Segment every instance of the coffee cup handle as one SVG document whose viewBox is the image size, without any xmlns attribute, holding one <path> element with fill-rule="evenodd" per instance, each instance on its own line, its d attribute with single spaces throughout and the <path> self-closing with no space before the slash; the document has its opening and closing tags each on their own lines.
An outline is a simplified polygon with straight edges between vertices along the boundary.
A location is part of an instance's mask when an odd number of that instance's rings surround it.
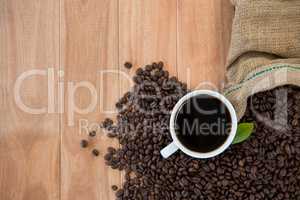
<svg viewBox="0 0 300 200">
<path fill-rule="evenodd" d="M 160 151 L 161 154 L 165 159 L 169 157 L 173 154 L 179 149 L 177 145 L 173 142 L 171 143 Z"/>
</svg>

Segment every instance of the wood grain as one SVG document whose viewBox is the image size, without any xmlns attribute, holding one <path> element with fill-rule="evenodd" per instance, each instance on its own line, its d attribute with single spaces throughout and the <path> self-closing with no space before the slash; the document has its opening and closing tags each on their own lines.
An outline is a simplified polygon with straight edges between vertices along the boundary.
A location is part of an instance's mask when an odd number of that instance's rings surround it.
<svg viewBox="0 0 300 200">
<path fill-rule="evenodd" d="M 49 0 L 0 0 L 0 7 L 0 120 L 0 200 L 34 200 L 38 199 L 49 200 L 56 200 L 60 198 L 59 189 L 60 185 L 59 178 L 59 146 L 60 142 L 59 129 L 59 118 L 58 114 L 47 112 L 47 105 L 56 107 L 56 101 L 53 105 L 48 101 L 47 76 L 47 68 L 56 73 L 59 59 L 59 47 L 58 43 L 59 29 L 59 5 L 57 1 Z M 20 82 L 21 84 L 20 92 L 14 93 L 14 87 L 18 79 L 24 73 L 37 69 L 45 75 L 38 75 L 26 76 L 24 81 Z M 20 95 L 22 101 L 26 106 L 35 109 L 46 108 L 41 114 L 34 114 L 21 108 L 19 103 L 15 101 L 14 94 Z M 50 83 L 55 85 L 55 81 Z"/>
<path fill-rule="evenodd" d="M 105 72 L 105 70 L 113 70 L 117 71 L 118 67 L 118 0 L 90 0 L 86 1 L 78 0 L 71 1 L 63 0 L 61 7 L 61 67 L 64 71 L 64 81 L 68 86 L 65 85 L 65 110 L 62 121 L 62 161 L 61 166 L 62 172 L 62 200 L 80 200 L 84 199 L 95 200 L 101 200 L 114 199 L 114 194 L 110 188 L 112 184 L 120 185 L 121 179 L 119 171 L 111 170 L 105 166 L 103 157 L 106 152 L 107 147 L 111 145 L 117 145 L 116 142 L 106 138 L 103 132 L 97 131 L 97 138 L 93 139 L 89 138 L 88 133 L 83 128 L 87 122 L 89 130 L 96 129 L 95 125 L 107 117 L 106 111 L 112 108 L 119 96 L 118 85 L 118 74 L 104 74 L 102 82 L 101 72 Z M 86 113 L 75 112 L 74 119 L 71 114 L 74 107 L 72 104 L 73 98 L 76 107 L 83 109 L 92 103 L 92 98 L 97 98 L 97 105 Z M 70 84 L 74 86 L 84 84 L 89 84 L 96 90 L 96 94 L 91 93 L 89 89 L 85 86 L 78 88 L 74 94 L 70 88 Z M 89 148 L 85 149 L 80 149 L 80 143 L 81 139 L 87 139 L 91 142 Z M 97 158 L 93 156 L 91 151 L 95 148 L 100 151 L 100 156 Z"/>
<path fill-rule="evenodd" d="M 229 0 L 215 0 L 211 1 L 199 0 L 179 0 L 178 11 L 178 72 L 180 80 L 187 82 L 189 87 L 195 89 L 210 89 L 219 90 L 221 87 L 225 77 L 225 64 L 228 48 L 230 41 L 231 25 L 231 21 L 233 10 Z"/>
<path fill-rule="evenodd" d="M 119 12 L 120 20 L 119 24 L 120 28 L 120 46 L 119 50 L 120 52 L 120 62 L 131 61 L 136 69 L 138 67 L 142 67 L 147 64 L 151 64 L 153 62 L 163 61 L 171 74 L 176 75 L 176 69 L 177 65 L 176 60 L 176 53 L 177 21 L 177 1 L 173 0 L 145 0 L 141 1 L 131 0 L 120 0 Z M 127 90 L 129 88 L 125 87 L 123 88 Z"/>
</svg>

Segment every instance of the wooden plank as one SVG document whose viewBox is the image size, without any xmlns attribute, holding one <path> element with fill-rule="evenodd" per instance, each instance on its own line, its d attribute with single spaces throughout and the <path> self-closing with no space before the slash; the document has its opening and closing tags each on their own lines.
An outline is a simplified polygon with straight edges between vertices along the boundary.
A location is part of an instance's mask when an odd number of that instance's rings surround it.
<svg viewBox="0 0 300 200">
<path fill-rule="evenodd" d="M 178 73 L 181 80 L 186 81 L 190 88 L 194 89 L 198 88 L 215 89 L 217 90 L 221 88 L 224 80 L 226 58 L 230 40 L 231 28 L 231 21 L 233 13 L 233 9 L 229 1 L 230 0 L 213 0 L 209 1 L 203 0 L 179 0 L 178 13 Z"/>
<path fill-rule="evenodd" d="M 62 125 L 63 132 L 62 141 L 62 200 L 80 200 L 84 199 L 93 200 L 103 200 L 114 199 L 114 195 L 111 189 L 112 184 L 120 185 L 121 176 L 120 172 L 112 170 L 105 166 L 103 156 L 106 152 L 107 147 L 113 145 L 119 145 L 114 141 L 106 138 L 101 130 L 97 130 L 98 136 L 94 139 L 90 139 L 90 147 L 86 149 L 80 149 L 80 140 L 89 138 L 84 128 L 87 121 L 90 129 L 95 129 L 94 125 L 98 123 L 106 117 L 111 115 L 107 113 L 108 109 L 112 109 L 119 96 L 119 87 L 118 83 L 119 75 L 116 73 L 105 73 L 109 70 L 117 71 L 118 67 L 118 0 L 87 0 L 89 1 L 76 0 L 72 1 L 62 0 L 61 9 L 61 61 L 64 72 L 65 92 L 65 111 L 63 116 Z M 73 98 L 76 107 L 83 109 L 91 105 L 92 109 L 85 113 L 77 111 L 72 118 L 72 110 L 75 110 L 72 104 Z M 91 152 L 93 148 L 99 149 L 100 153 L 99 157 L 92 156 Z M 97 97 L 96 106 L 92 106 L 92 99 Z M 96 91 L 95 94 L 91 92 L 93 87 Z M 82 86 L 74 91 L 75 86 Z M 90 85 L 90 89 L 86 88 Z"/>
<path fill-rule="evenodd" d="M 176 41 L 177 31 L 176 27 L 177 19 L 176 13 L 177 9 L 177 2 L 173 0 L 144 0 L 140 1 L 132 0 L 121 0 L 119 3 L 119 55 L 120 65 L 128 61 L 132 63 L 134 67 L 130 70 L 126 70 L 122 65 L 119 71 L 128 76 L 120 75 L 120 93 L 123 94 L 128 91 L 132 85 L 130 78 L 134 75 L 135 71 L 138 67 L 142 67 L 153 62 L 163 61 L 165 63 L 165 67 L 173 76 L 177 74 L 176 49 Z"/>
<path fill-rule="evenodd" d="M 176 75 L 177 71 L 176 69 L 177 65 L 176 58 L 177 16 L 177 0 L 144 0 L 140 1 L 132 0 L 121 0 L 119 5 L 120 13 L 119 11 L 120 24 L 119 22 L 120 30 L 119 34 L 120 40 L 120 46 L 119 50 L 120 56 L 120 62 L 121 64 L 127 61 L 133 62 L 134 68 L 129 74 L 132 74 L 136 68 L 154 62 L 163 61 L 166 67 L 172 75 Z M 123 83 L 122 86 L 124 91 L 128 91 L 128 84 Z"/>
<path fill-rule="evenodd" d="M 59 129 L 59 116 L 53 109 L 57 108 L 57 103 L 53 94 L 51 94 L 51 85 L 55 89 L 57 78 L 47 80 L 47 75 L 54 75 L 58 68 L 59 56 L 59 12 L 58 1 L 48 0 L 0 0 L 0 7 L 0 118 L 0 200 L 22 200 L 26 199 L 35 200 L 59 200 L 59 182 L 59 146 L 60 142 Z"/>
</svg>

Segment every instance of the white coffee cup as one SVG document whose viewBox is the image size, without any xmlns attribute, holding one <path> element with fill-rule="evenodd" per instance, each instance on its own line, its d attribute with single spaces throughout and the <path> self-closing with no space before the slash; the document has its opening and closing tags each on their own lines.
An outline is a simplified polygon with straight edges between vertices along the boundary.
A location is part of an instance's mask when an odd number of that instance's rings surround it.
<svg viewBox="0 0 300 200">
<path fill-rule="evenodd" d="M 161 155 L 165 158 L 167 158 L 173 154 L 178 150 L 180 149 L 182 151 L 186 154 L 192 157 L 201 159 L 210 158 L 218 155 L 225 151 L 232 143 L 236 134 L 237 128 L 237 117 L 234 108 L 228 99 L 227 99 L 221 94 L 217 92 L 208 90 L 197 90 L 187 94 L 179 100 L 173 109 L 171 114 L 170 123 L 170 131 L 173 142 L 171 143 L 163 149 L 160 151 Z M 193 97 L 200 95 L 207 95 L 218 99 L 225 105 L 229 112 L 231 119 L 231 130 L 228 136 L 223 144 L 217 148 L 209 152 L 201 153 L 203 152 L 197 152 L 189 149 L 182 144 L 178 138 L 176 133 L 175 130 L 175 124 L 176 116 L 182 105 L 185 102 L 189 99 Z"/>
</svg>

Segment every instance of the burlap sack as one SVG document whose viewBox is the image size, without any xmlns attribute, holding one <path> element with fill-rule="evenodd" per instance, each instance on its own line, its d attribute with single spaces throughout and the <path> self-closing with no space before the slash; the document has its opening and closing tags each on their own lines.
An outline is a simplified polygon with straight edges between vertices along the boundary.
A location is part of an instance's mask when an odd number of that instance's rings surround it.
<svg viewBox="0 0 300 200">
<path fill-rule="evenodd" d="M 300 86 L 300 0 L 231 0 L 235 7 L 235 15 L 232 29 L 231 48 L 228 56 L 227 69 L 227 82 L 224 93 L 234 105 L 239 119 L 242 117 L 246 109 L 248 97 L 257 92 L 271 89 L 280 85 L 291 84 Z"/>
</svg>

